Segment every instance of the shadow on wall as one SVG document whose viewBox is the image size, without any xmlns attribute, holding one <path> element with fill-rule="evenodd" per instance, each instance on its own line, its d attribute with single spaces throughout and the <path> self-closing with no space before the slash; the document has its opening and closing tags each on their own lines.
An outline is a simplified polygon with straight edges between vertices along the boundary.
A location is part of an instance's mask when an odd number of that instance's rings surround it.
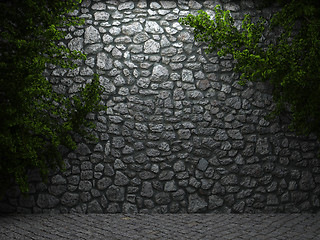
<svg viewBox="0 0 320 240">
<path fill-rule="evenodd" d="M 178 19 L 202 9 L 211 14 L 217 2 L 209 1 L 96 1 L 84 0 L 79 10 L 72 13 L 87 20 L 85 26 L 71 27 L 65 41 L 69 49 L 84 51 L 88 58 L 78 69 L 67 71 L 52 66 L 47 70 L 57 82 L 56 90 L 72 94 L 96 73 L 100 74 L 100 81 L 106 90 L 103 98 L 109 108 L 107 113 L 89 116 L 97 122 L 95 133 L 99 139 L 98 143 L 80 142 L 77 151 L 67 154 L 67 171 L 62 173 L 58 171 L 52 173 L 48 184 L 41 183 L 36 173 L 32 174 L 30 185 L 30 196 L 24 199 L 15 186 L 11 188 L 0 205 L 1 212 L 39 213 L 44 212 L 148 213 L 243 212 L 315 212 L 319 211 L 320 169 L 316 154 L 319 144 L 314 136 L 298 137 L 288 131 L 286 123 L 281 123 L 278 119 L 271 122 L 263 118 L 273 109 L 269 86 L 260 83 L 250 84 L 244 87 L 237 84 L 238 76 L 232 71 L 234 63 L 231 58 L 219 58 L 215 55 L 205 55 L 203 50 L 193 39 L 192 30 L 179 24 Z M 260 15 L 252 0 L 223 3 L 223 9 L 229 9 L 237 20 L 241 20 L 245 13 Z"/>
</svg>

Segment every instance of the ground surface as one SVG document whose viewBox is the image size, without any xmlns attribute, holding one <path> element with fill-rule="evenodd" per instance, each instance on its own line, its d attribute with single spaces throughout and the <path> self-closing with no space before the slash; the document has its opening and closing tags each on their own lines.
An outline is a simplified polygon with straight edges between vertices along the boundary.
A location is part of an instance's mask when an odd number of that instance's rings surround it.
<svg viewBox="0 0 320 240">
<path fill-rule="evenodd" d="M 80 239 L 99 239 L 122 240 L 126 239 L 133 240 L 173 239 L 182 240 L 212 239 L 223 240 L 228 239 L 232 240 L 241 239 L 256 239 L 260 240 L 267 239 L 284 240 L 288 239 L 293 240 L 320 239 L 320 214 L 313 215 L 309 214 L 246 214 L 242 215 L 226 214 L 168 214 L 148 215 L 100 214 L 33 214 L 21 215 L 8 215 L 0 216 L 0 240 L 11 239 Z"/>
</svg>

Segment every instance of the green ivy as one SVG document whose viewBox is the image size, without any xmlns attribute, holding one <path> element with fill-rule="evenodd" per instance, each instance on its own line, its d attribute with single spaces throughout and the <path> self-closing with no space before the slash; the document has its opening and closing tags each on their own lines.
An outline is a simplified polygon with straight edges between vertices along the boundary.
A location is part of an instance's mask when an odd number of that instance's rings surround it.
<svg viewBox="0 0 320 240">
<path fill-rule="evenodd" d="M 235 70 L 241 74 L 240 84 L 244 84 L 248 81 L 269 81 L 273 86 L 273 99 L 277 103 L 272 115 L 276 116 L 285 111 L 289 107 L 289 114 L 291 121 L 290 128 L 300 134 L 305 135 L 315 133 L 319 140 L 320 132 L 320 28 L 320 2 L 316 0 L 288 0 L 282 2 L 282 8 L 268 20 L 262 18 L 253 20 L 250 15 L 245 15 L 241 28 L 237 29 L 229 11 L 223 11 L 219 5 L 215 7 L 215 16 L 213 20 L 205 11 L 199 11 L 198 15 L 189 14 L 187 17 L 180 19 L 180 23 L 193 27 L 196 41 L 206 43 L 206 53 L 211 53 L 217 51 L 218 56 L 225 56 L 230 53 L 236 61 Z M 275 36 L 270 44 L 264 44 L 264 36 Z"/>
<path fill-rule="evenodd" d="M 68 50 L 68 48 L 58 44 L 66 35 L 65 27 L 81 25 L 84 21 L 75 17 L 70 17 L 69 13 L 79 8 L 80 0 L 12 0 L 0 3 L 1 10 L 0 15 L 0 186 L 2 195 L 14 179 L 23 193 L 28 192 L 28 170 L 39 169 L 43 180 L 46 182 L 50 169 L 64 169 L 64 163 L 60 150 L 62 146 L 69 149 L 76 149 L 75 134 L 92 139 L 88 129 L 96 127 L 92 122 L 85 117 L 89 113 L 106 110 L 101 101 L 102 88 L 99 83 L 99 78 L 96 74 L 91 82 L 85 85 L 77 95 L 71 96 L 56 93 L 53 89 L 51 84 L 44 74 L 47 64 L 53 64 L 63 68 L 72 69 L 76 68 L 75 60 L 82 60 L 87 57 L 81 52 Z"/>
</svg>

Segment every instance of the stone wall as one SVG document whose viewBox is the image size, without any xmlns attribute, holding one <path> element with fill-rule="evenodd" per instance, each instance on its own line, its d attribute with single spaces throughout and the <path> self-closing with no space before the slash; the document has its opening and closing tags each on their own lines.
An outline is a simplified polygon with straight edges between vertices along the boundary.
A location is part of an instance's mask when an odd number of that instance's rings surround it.
<svg viewBox="0 0 320 240">
<path fill-rule="evenodd" d="M 47 71 L 58 92 L 73 94 L 97 72 L 100 76 L 100 81 L 106 89 L 103 99 L 109 111 L 89 116 L 97 122 L 96 134 L 100 143 L 81 142 L 75 152 L 68 154 L 66 172 L 52 172 L 48 184 L 40 182 L 37 174 L 31 174 L 30 185 L 30 197 L 24 198 L 14 186 L 10 189 L 0 208 L 4 212 L 72 212 L 97 213 L 134 212 L 146 213 L 221 212 L 314 212 L 319 210 L 320 178 L 320 164 L 316 157 L 316 151 L 319 145 L 314 136 L 306 138 L 298 137 L 287 130 L 286 121 L 279 119 L 270 122 L 264 118 L 272 108 L 272 99 L 269 86 L 259 83 L 243 86 L 237 85 L 238 75 L 232 72 L 233 62 L 228 58 L 219 58 L 215 55 L 206 55 L 201 47 L 194 43 L 191 29 L 179 24 L 178 19 L 202 9 L 212 13 L 215 5 L 220 3 L 224 9 L 229 9 L 239 24 L 245 13 L 268 16 L 274 9 L 257 10 L 253 0 L 232 1 L 228 0 L 220 1 L 115 1 L 83 0 L 80 9 L 72 14 L 87 20 L 85 26 L 70 27 L 65 44 L 71 49 L 84 51 L 89 57 L 77 70 L 69 71 L 49 66 Z"/>
</svg>

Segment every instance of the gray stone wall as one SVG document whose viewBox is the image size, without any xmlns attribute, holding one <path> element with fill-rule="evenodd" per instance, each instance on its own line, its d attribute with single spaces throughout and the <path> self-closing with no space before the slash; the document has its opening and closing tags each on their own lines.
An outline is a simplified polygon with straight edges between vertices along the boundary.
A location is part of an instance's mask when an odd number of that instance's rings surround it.
<svg viewBox="0 0 320 240">
<path fill-rule="evenodd" d="M 143 213 L 246 212 L 314 212 L 319 210 L 320 178 L 320 164 L 315 154 L 319 145 L 314 136 L 298 137 L 289 131 L 285 121 L 278 119 L 270 122 L 264 118 L 272 108 L 272 99 L 269 86 L 259 83 L 243 86 L 237 85 L 238 75 L 231 71 L 234 64 L 230 58 L 219 58 L 215 55 L 206 55 L 201 47 L 194 43 L 191 29 L 179 24 L 178 19 L 202 9 L 212 13 L 215 5 L 220 3 L 224 9 L 229 9 L 239 24 L 245 13 L 268 16 L 274 9 L 257 10 L 253 0 L 232 1 L 228 0 L 220 1 L 115 1 L 83 0 L 80 9 L 72 14 L 86 19 L 86 25 L 69 28 L 65 43 L 70 49 L 84 51 L 88 57 L 77 70 L 69 71 L 48 65 L 47 73 L 55 86 L 56 91 L 73 94 L 97 72 L 100 76 L 100 81 L 106 89 L 103 98 L 109 111 L 89 116 L 97 122 L 95 133 L 100 143 L 81 141 L 77 150 L 66 157 L 67 168 L 65 172 L 52 172 L 48 184 L 41 183 L 36 172 L 30 175 L 30 196 L 25 199 L 13 185 L 0 207 L 2 212 L 75 212 L 96 213 L 137 212 Z"/>
</svg>

